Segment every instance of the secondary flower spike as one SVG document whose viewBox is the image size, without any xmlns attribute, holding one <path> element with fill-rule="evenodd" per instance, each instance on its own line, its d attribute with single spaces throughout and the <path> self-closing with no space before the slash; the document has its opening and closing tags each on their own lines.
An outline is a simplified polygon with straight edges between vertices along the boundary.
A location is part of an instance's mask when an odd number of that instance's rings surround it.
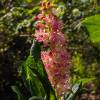
<svg viewBox="0 0 100 100">
<path fill-rule="evenodd" d="M 53 4 L 51 4 L 48 2 L 42 2 L 41 5 L 41 13 L 36 16 L 37 23 L 35 24 L 36 28 L 34 36 L 37 41 L 43 43 L 43 48 L 46 48 L 46 50 L 42 50 L 41 53 L 41 58 L 44 64 L 46 72 L 47 72 L 48 76 L 49 79 L 52 85 L 55 90 L 56 93 L 59 98 L 62 96 L 69 90 L 70 86 L 69 79 L 70 61 L 70 55 L 68 51 L 67 50 L 68 43 L 67 42 L 62 31 L 63 25 L 62 21 L 56 16 L 52 13 Z"/>
</svg>

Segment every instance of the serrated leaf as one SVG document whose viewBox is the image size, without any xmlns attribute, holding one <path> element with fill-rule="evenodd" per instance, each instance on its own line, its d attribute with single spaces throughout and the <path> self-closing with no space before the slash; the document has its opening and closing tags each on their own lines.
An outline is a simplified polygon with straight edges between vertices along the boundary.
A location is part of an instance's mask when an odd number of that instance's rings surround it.
<svg viewBox="0 0 100 100">
<path fill-rule="evenodd" d="M 29 56 L 26 61 L 23 67 L 22 73 L 23 72 L 22 74 L 24 81 L 26 85 L 29 89 L 33 97 L 34 96 L 39 96 L 44 97 L 45 96 L 45 92 L 41 82 L 40 81 L 36 74 L 34 73 L 33 72 L 33 71 L 29 68 L 33 66 L 34 68 L 34 61 L 32 56 Z"/>
<path fill-rule="evenodd" d="M 95 43 L 100 43 L 100 14 L 96 14 L 96 15 L 85 18 L 82 22 L 82 24 L 86 26 L 90 36 L 90 40 Z"/>
<path fill-rule="evenodd" d="M 24 81 L 29 89 L 30 89 L 32 96 L 40 96 L 44 98 L 46 95 L 46 100 L 56 100 L 55 92 L 54 91 L 48 79 L 48 77 L 44 68 L 44 66 L 40 58 L 40 48 L 41 44 L 40 44 L 35 41 L 34 41 L 30 50 L 30 54 L 25 63 L 24 62 L 23 72 L 22 70 L 23 74 L 24 75 L 22 75 L 24 79 Z"/>
</svg>

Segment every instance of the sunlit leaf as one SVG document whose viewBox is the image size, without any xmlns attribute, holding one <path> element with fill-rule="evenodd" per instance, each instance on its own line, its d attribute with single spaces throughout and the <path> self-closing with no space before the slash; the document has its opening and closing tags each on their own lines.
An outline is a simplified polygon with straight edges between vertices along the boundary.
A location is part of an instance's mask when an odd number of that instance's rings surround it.
<svg viewBox="0 0 100 100">
<path fill-rule="evenodd" d="M 96 14 L 96 15 L 85 18 L 82 22 L 82 24 L 86 26 L 88 31 L 89 31 L 90 39 L 92 42 L 99 43 L 100 41 L 100 14 Z"/>
</svg>

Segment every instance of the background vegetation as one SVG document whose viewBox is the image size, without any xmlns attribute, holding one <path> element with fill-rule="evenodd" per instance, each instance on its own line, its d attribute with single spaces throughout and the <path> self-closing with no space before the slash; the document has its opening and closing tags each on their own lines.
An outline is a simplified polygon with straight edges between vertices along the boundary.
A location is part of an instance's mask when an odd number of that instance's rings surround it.
<svg viewBox="0 0 100 100">
<path fill-rule="evenodd" d="M 27 58 L 28 57 L 30 53 L 30 49 L 32 42 L 32 36 L 31 36 L 34 32 L 34 19 L 35 15 L 39 13 L 38 9 L 40 0 L 1 0 L 0 3 L 0 97 L 4 100 L 17 100 L 16 94 L 12 91 L 11 86 L 17 86 L 21 91 L 21 92 L 25 98 L 24 99 L 27 100 L 30 96 L 31 98 L 31 94 L 27 87 L 24 86 L 22 75 L 22 69 L 21 65 L 29 66 L 30 61 L 31 57 Z M 82 90 L 79 94 L 80 95 L 88 92 L 89 93 L 99 94 L 100 90 L 100 56 L 100 30 L 98 30 L 100 25 L 100 14 L 99 16 L 100 10 L 100 1 L 98 0 L 54 0 L 58 5 L 58 7 L 65 9 L 63 13 L 58 15 L 64 22 L 65 26 L 64 31 L 67 36 L 68 36 L 69 40 L 69 48 L 68 48 L 71 54 L 72 59 L 71 64 L 72 62 L 71 75 L 71 80 L 72 84 L 82 82 L 83 89 Z M 16 93 L 16 87 L 13 87 L 13 89 Z M 96 17 L 88 17 L 95 15 L 96 15 Z M 26 59 L 29 60 L 23 64 Z M 39 85 L 41 86 L 41 82 Z M 21 100 L 23 100 L 23 97 L 22 98 Z M 45 94 L 40 94 L 43 95 Z"/>
</svg>

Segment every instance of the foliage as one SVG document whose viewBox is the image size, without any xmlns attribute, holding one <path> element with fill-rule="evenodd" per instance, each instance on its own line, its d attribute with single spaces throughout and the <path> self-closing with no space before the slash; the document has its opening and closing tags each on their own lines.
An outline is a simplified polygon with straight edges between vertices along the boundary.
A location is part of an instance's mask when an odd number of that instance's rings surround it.
<svg viewBox="0 0 100 100">
<path fill-rule="evenodd" d="M 42 98 L 44 100 L 56 100 L 56 99 L 54 91 L 51 86 L 46 73 L 43 66 L 42 62 L 36 53 L 40 54 L 38 53 L 40 52 L 39 47 L 41 45 L 37 44 L 39 43 L 33 42 L 34 46 L 32 46 L 29 57 L 27 59 L 24 64 L 23 63 L 21 70 L 24 83 L 25 81 L 25 85 L 30 91 L 32 97 L 28 100 L 35 98 L 35 97 L 38 98 Z"/>
<path fill-rule="evenodd" d="M 73 70 L 71 74 L 72 76 L 72 82 L 73 84 L 82 82 L 82 86 L 85 86 L 83 85 L 91 83 L 92 80 L 93 82 L 96 78 L 93 74 L 92 70 L 91 69 L 92 74 L 89 74 L 88 70 L 86 70 L 86 67 L 88 66 L 85 66 L 82 60 L 83 60 L 81 54 L 76 53 L 73 57 L 72 59 L 73 63 L 73 67 L 74 66 L 72 70 Z"/>
<path fill-rule="evenodd" d="M 33 44 L 33 42 L 31 36 L 34 32 L 34 19 L 36 14 L 38 14 L 39 10 L 39 4 L 40 0 L 1 0 L 0 3 L 0 60 L 1 58 L 0 67 L 0 89 L 1 95 L 0 97 L 4 99 L 5 100 L 16 100 L 16 95 L 12 92 L 11 88 L 12 84 L 14 86 L 12 88 L 15 93 L 17 93 L 19 100 L 25 98 L 23 99 L 30 100 L 40 100 L 38 99 L 56 100 L 55 94 L 53 89 L 52 88 L 48 79 L 42 63 L 40 59 L 39 58 L 39 52 L 41 44 L 34 43 L 37 45 L 35 47 L 30 49 L 31 44 Z M 72 61 L 71 76 L 71 81 L 73 85 L 75 84 L 76 89 L 72 89 L 72 91 L 76 90 L 74 94 L 70 91 L 68 95 L 69 96 L 64 99 L 72 98 L 78 95 L 80 89 L 82 89 L 88 85 L 94 84 L 95 86 L 95 91 L 97 91 L 100 87 L 100 80 L 99 82 L 100 74 L 100 45 L 99 24 L 100 20 L 99 19 L 100 9 L 98 1 L 99 0 L 53 0 L 57 5 L 60 10 L 63 9 L 62 13 L 57 15 L 62 21 L 63 19 L 64 25 L 65 25 L 63 30 L 66 36 L 68 37 L 69 41 L 69 45 L 70 47 L 68 48 L 70 52 Z M 81 88 L 80 82 L 82 82 L 82 86 Z M 81 27 L 81 23 L 83 24 Z M 18 66 L 23 65 L 20 67 Z M 27 98 L 26 96 L 27 93 Z"/>
<path fill-rule="evenodd" d="M 70 92 L 66 95 L 65 94 L 64 100 L 74 100 L 74 98 L 78 95 L 76 94 L 80 91 L 81 87 L 81 81 L 79 84 L 77 83 L 73 85 Z"/>
<path fill-rule="evenodd" d="M 87 28 L 90 34 L 90 40 L 93 42 L 99 42 L 100 44 L 100 27 L 99 29 L 100 23 L 100 14 L 96 14 L 96 15 L 88 17 L 85 18 L 82 22 Z"/>
<path fill-rule="evenodd" d="M 17 94 L 18 98 L 18 100 L 24 100 L 24 98 L 21 94 L 19 89 L 15 86 L 13 86 L 11 87 L 13 91 Z"/>
</svg>

